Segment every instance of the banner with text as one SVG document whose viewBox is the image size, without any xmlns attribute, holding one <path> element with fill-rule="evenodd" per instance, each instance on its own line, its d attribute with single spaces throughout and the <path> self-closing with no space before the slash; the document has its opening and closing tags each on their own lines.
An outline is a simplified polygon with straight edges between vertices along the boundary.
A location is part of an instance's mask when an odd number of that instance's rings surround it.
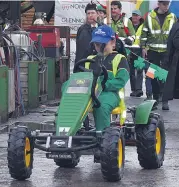
<svg viewBox="0 0 179 187">
<path fill-rule="evenodd" d="M 80 0 L 73 0 L 73 2 L 71 1 L 65 1 L 57 0 L 55 3 L 55 25 L 58 26 L 70 26 L 71 34 L 76 34 L 78 29 L 85 21 L 85 8 L 89 1 L 84 0 L 78 1 Z"/>
<path fill-rule="evenodd" d="M 58 26 L 70 26 L 71 32 L 71 34 L 76 34 L 78 29 L 85 21 L 86 17 L 85 12 L 85 8 L 87 4 L 91 2 L 90 0 L 72 0 L 74 1 L 66 0 L 56 0 L 55 5 L 55 25 Z M 122 12 L 125 12 L 127 15 L 127 17 L 130 17 L 132 12 L 135 8 L 135 4 L 134 3 L 126 2 L 122 2 Z M 102 0 L 99 1 L 99 2 L 105 5 L 106 3 L 106 1 Z"/>
</svg>

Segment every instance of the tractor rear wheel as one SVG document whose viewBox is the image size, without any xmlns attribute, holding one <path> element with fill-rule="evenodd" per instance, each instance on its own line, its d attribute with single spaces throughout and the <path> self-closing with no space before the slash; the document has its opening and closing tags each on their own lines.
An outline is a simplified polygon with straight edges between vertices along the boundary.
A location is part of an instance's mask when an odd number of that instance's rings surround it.
<svg viewBox="0 0 179 187">
<path fill-rule="evenodd" d="M 154 114 L 151 114 L 147 125 L 137 125 L 136 128 L 136 137 L 137 145 L 136 143 L 137 148 L 138 158 L 140 165 L 145 169 L 155 169 L 160 168 L 163 164 L 165 151 L 166 139 L 164 123 L 163 119 L 158 115 Z"/>
<path fill-rule="evenodd" d="M 124 134 L 122 130 L 122 129 L 115 127 L 109 127 L 104 130 L 102 138 L 100 161 L 101 161 L 101 169 L 104 180 L 105 179 L 108 181 L 114 182 L 117 181 L 121 180 L 121 179 L 123 175 L 125 158 L 125 143 Z"/>
<path fill-rule="evenodd" d="M 30 132 L 27 127 L 21 126 L 19 126 L 12 129 L 11 130 L 9 134 L 8 145 L 8 150 L 7 148 L 8 154 L 7 158 L 8 160 L 8 164 L 9 172 L 12 178 L 19 180 L 24 180 L 31 177 L 29 176 L 32 174 L 33 162 L 33 150 L 34 148 L 33 139 Z"/>
</svg>

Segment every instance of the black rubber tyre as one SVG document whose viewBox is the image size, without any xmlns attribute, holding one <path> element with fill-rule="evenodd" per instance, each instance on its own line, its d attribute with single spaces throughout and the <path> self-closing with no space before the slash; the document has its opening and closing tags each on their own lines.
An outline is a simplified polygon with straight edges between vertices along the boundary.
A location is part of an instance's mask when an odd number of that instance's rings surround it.
<svg viewBox="0 0 179 187">
<path fill-rule="evenodd" d="M 74 158 L 72 159 L 54 159 L 54 163 L 55 162 L 57 166 L 64 168 L 73 168 L 77 166 L 80 160 L 80 156 L 76 154 L 74 154 Z"/>
<path fill-rule="evenodd" d="M 11 130 L 9 134 L 8 145 L 8 150 L 7 148 L 8 154 L 7 158 L 8 160 L 8 164 L 9 172 L 12 178 L 19 180 L 24 180 L 31 177 L 29 176 L 32 174 L 33 162 L 33 152 L 34 146 L 33 139 L 30 132 L 27 127 L 21 127 L 19 126 L 12 129 Z"/>
<path fill-rule="evenodd" d="M 122 130 L 122 129 L 115 127 L 108 127 L 110 128 L 106 128 L 103 133 L 101 147 L 101 153 L 100 157 L 101 161 L 101 168 L 102 174 L 104 179 L 108 181 L 113 182 L 121 180 L 121 179 L 123 175 L 125 158 L 125 143 L 124 134 Z"/>
<path fill-rule="evenodd" d="M 151 114 L 147 125 L 137 125 L 136 128 L 136 139 L 137 143 L 136 144 L 137 148 L 138 158 L 140 165 L 145 169 L 155 169 L 159 168 L 163 165 L 165 150 L 166 143 L 166 139 L 164 123 L 163 119 L 158 115 L 154 114 Z M 160 139 L 159 136 L 158 136 L 160 133 Z"/>
</svg>

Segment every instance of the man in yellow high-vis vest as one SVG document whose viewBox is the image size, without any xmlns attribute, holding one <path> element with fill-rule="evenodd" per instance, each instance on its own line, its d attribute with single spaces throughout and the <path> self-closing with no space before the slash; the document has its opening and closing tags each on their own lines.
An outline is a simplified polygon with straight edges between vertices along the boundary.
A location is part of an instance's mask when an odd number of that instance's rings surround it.
<svg viewBox="0 0 179 187">
<path fill-rule="evenodd" d="M 144 20 L 141 16 L 142 16 L 140 10 L 134 10 L 132 13 L 132 17 L 130 18 L 132 22 L 136 33 L 135 36 L 135 40 L 133 44 L 131 49 L 133 53 L 130 54 L 130 78 L 131 88 L 132 94 L 131 92 L 130 96 L 139 97 L 143 95 L 142 87 L 143 83 L 143 70 L 137 69 L 134 67 L 134 61 L 138 59 L 138 56 L 142 56 L 142 50 L 140 47 L 140 39 L 142 31 Z M 145 80 L 146 92 L 146 96 L 147 96 L 146 100 L 148 100 L 152 99 L 152 90 L 151 79 L 146 76 Z M 147 68 L 147 66 L 145 69 L 145 73 Z"/>
<path fill-rule="evenodd" d="M 97 52 L 99 52 L 102 44 L 105 44 L 104 53 L 105 58 L 103 63 L 106 68 L 108 71 L 108 79 L 105 85 L 105 88 L 98 98 L 101 104 L 102 105 L 98 108 L 94 108 L 93 112 L 96 128 L 97 131 L 101 131 L 105 128 L 110 126 L 110 115 L 113 109 L 119 106 L 120 106 L 122 111 L 121 115 L 121 119 L 125 119 L 126 115 L 124 99 L 124 94 L 123 89 L 129 79 L 129 68 L 128 63 L 125 56 L 124 56 L 113 51 L 115 47 L 116 43 L 115 38 L 115 34 L 111 27 L 110 27 L 106 25 L 102 25 L 93 31 L 92 35 L 92 39 L 91 43 L 93 43 Z M 95 64 L 91 64 L 87 62 L 84 67 L 91 69 L 95 69 Z M 92 58 L 94 59 L 97 57 L 93 56 L 89 56 L 88 58 Z M 125 121 L 121 121 L 122 124 Z"/>
<path fill-rule="evenodd" d="M 146 56 L 150 62 L 161 67 L 165 69 L 168 69 L 167 64 L 168 55 L 167 54 L 167 42 L 170 31 L 173 25 L 176 21 L 176 17 L 173 13 L 169 12 L 169 7 L 170 1 L 168 0 L 158 0 L 158 7 L 150 12 L 146 18 L 144 24 L 144 26 L 142 30 L 141 39 L 141 46 L 143 50 L 144 51 L 142 51 L 144 59 Z M 152 85 L 153 99 L 155 99 L 158 103 L 161 99 L 161 97 L 163 93 L 163 90 L 164 84 L 160 82 L 156 79 L 152 79 Z M 169 109 L 168 102 L 163 102 L 162 104 L 162 108 L 163 110 L 167 110 Z"/>
</svg>

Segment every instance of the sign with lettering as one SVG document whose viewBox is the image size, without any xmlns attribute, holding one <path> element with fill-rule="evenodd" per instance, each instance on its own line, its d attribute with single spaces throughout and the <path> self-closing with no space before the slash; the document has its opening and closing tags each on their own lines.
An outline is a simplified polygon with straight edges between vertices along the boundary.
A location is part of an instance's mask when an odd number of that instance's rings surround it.
<svg viewBox="0 0 179 187">
<path fill-rule="evenodd" d="M 85 12 L 85 8 L 87 4 L 91 2 L 91 0 L 56 0 L 55 3 L 55 25 L 58 26 L 70 26 L 71 34 L 76 34 L 78 29 L 85 21 L 86 17 Z M 135 8 L 135 4 L 130 2 L 123 2 L 122 0 L 122 12 L 125 12 L 128 18 L 129 17 L 130 17 L 132 13 L 132 9 L 133 11 Z M 106 1 L 104 0 L 97 0 L 101 3 L 105 5 L 106 5 Z M 97 4 L 97 1 L 96 2 Z"/>
<path fill-rule="evenodd" d="M 91 1 L 87 0 L 76 0 L 70 1 L 56 0 L 55 5 L 55 25 L 58 26 L 70 26 L 71 34 L 76 34 L 78 29 L 85 21 L 85 9 L 86 5 Z"/>
</svg>

